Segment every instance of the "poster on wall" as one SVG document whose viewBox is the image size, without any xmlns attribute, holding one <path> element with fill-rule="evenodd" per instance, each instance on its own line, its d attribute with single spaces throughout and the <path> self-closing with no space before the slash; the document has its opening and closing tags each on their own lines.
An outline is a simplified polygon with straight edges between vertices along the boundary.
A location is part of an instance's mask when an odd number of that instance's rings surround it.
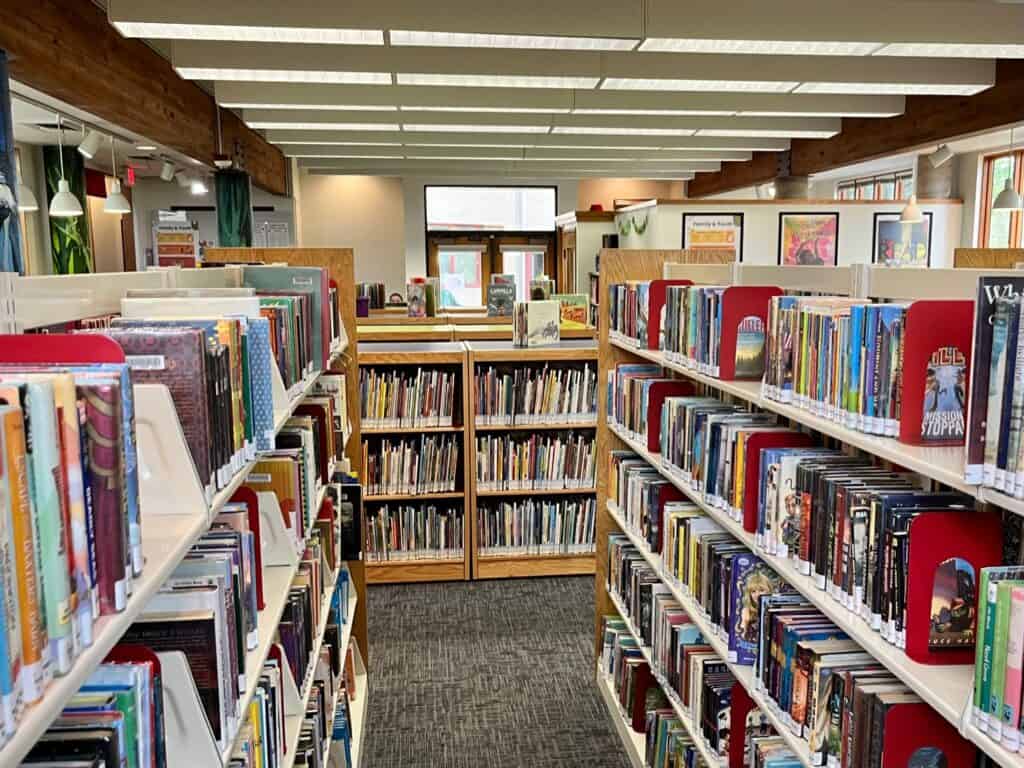
<svg viewBox="0 0 1024 768">
<path fill-rule="evenodd" d="M 0 50 L 0 271 L 20 273 L 24 272 L 21 248 L 20 227 L 17 209 L 16 191 L 18 186 L 11 100 L 9 89 L 7 55 L 5 51 Z"/>
<path fill-rule="evenodd" d="M 702 214 L 684 213 L 682 217 L 683 225 L 683 248 L 732 254 L 732 261 L 742 262 L 743 248 L 743 213 L 712 213 Z"/>
<path fill-rule="evenodd" d="M 898 213 L 874 213 L 873 261 L 876 265 L 892 267 L 930 267 L 930 260 L 932 225 L 932 212 L 923 212 L 923 221 L 915 224 L 901 224 Z"/>
<path fill-rule="evenodd" d="M 838 257 L 838 236 L 839 212 L 821 213 L 784 213 L 779 213 L 778 264 L 786 266 L 836 266 Z"/>
</svg>

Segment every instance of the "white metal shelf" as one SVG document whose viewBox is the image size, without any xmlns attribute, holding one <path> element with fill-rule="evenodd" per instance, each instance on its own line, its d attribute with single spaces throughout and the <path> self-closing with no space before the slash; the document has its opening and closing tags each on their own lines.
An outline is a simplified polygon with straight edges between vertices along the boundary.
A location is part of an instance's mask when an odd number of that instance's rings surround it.
<svg viewBox="0 0 1024 768">
<path fill-rule="evenodd" d="M 616 505 L 608 499 L 607 509 L 622 531 L 639 551 L 679 603 L 699 628 L 707 643 L 729 668 L 735 678 L 746 690 L 751 698 L 770 721 L 775 729 L 785 740 L 805 768 L 813 768 L 807 742 L 793 734 L 779 715 L 775 706 L 764 694 L 755 688 L 751 667 L 728 661 L 728 646 L 700 607 L 665 571 L 660 557 L 652 552 L 644 539 L 631 530 Z"/>
<path fill-rule="evenodd" d="M 644 734 L 637 733 L 632 728 L 619 704 L 611 679 L 598 664 L 597 669 L 597 686 L 608 709 L 610 717 L 624 747 L 629 761 L 632 768 L 647 768 L 645 757 L 646 753 L 646 742 Z"/>
<path fill-rule="evenodd" d="M 356 697 L 354 702 L 350 702 L 351 768 L 360 768 L 362 759 L 364 755 L 364 744 L 369 691 L 368 678 L 365 666 L 357 644 L 353 644 L 353 649 L 355 668 L 355 683 Z"/>
</svg>

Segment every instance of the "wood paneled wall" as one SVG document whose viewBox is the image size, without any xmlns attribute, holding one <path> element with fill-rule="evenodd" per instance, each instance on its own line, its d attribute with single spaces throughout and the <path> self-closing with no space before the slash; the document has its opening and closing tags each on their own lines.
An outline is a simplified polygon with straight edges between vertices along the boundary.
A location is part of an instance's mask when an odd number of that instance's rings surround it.
<svg viewBox="0 0 1024 768">
<path fill-rule="evenodd" d="M 992 249 L 970 248 L 956 248 L 954 252 L 954 267 L 965 268 L 985 268 L 1014 269 L 1018 263 L 1024 263 L 1024 249 Z"/>
</svg>

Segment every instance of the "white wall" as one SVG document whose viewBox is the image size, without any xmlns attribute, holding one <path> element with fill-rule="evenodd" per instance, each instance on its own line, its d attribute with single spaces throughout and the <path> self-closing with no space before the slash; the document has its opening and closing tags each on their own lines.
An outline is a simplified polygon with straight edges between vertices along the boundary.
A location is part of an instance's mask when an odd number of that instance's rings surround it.
<svg viewBox="0 0 1024 768">
<path fill-rule="evenodd" d="M 216 197 L 213 179 L 207 179 L 208 191 L 206 195 L 197 196 L 192 194 L 189 189 L 180 187 L 176 181 L 165 182 L 158 178 L 139 178 L 132 191 L 133 222 L 137 261 L 140 267 L 152 263 L 152 229 L 154 216 L 157 211 L 175 206 L 216 206 Z M 294 239 L 293 202 L 290 197 L 274 195 L 252 186 L 252 205 L 257 206 L 274 206 L 274 220 L 288 220 Z M 212 245 L 217 245 L 217 220 L 215 211 L 189 213 L 189 218 L 199 223 L 200 240 L 205 241 Z M 254 218 L 254 226 L 266 214 L 257 211 Z"/>
<path fill-rule="evenodd" d="M 838 265 L 871 263 L 875 212 L 899 213 L 905 204 L 901 202 L 849 202 L 833 201 L 818 204 L 797 200 L 773 202 L 761 201 L 736 201 L 729 204 L 722 200 L 709 200 L 684 204 L 647 207 L 621 213 L 616 218 L 618 224 L 628 215 L 639 219 L 649 212 L 650 220 L 643 236 L 633 234 L 620 240 L 620 247 L 634 249 L 680 249 L 682 245 L 682 213 L 687 212 L 744 213 L 743 263 L 777 264 L 779 217 L 780 212 L 813 212 L 839 211 Z M 931 267 L 953 267 L 953 249 L 961 245 L 962 205 L 958 200 L 941 204 L 921 205 L 922 210 L 933 214 L 931 250 Z"/>
<path fill-rule="evenodd" d="M 26 232 L 22 231 L 23 245 L 23 252 L 26 274 L 49 274 L 52 270 L 52 260 L 50 254 L 49 227 L 45 181 L 43 175 L 42 146 L 16 142 L 23 177 L 20 181 L 32 190 L 39 204 L 39 211 L 24 214 Z"/>
<path fill-rule="evenodd" d="M 981 173 L 984 154 L 980 152 L 972 152 L 958 155 L 956 159 L 959 163 L 958 194 L 963 199 L 962 222 L 961 230 L 960 247 L 983 247 L 977 240 L 980 228 L 979 215 L 979 208 L 981 197 Z"/>
</svg>

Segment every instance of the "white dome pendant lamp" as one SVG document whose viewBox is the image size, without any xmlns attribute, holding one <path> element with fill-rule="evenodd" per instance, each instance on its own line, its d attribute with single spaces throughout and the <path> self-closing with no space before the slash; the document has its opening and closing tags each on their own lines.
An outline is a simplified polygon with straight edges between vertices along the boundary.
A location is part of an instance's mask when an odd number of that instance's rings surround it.
<svg viewBox="0 0 1024 768">
<path fill-rule="evenodd" d="M 997 196 L 994 201 L 992 207 L 993 210 L 1014 210 L 1022 208 L 1022 200 L 1020 194 L 1014 189 L 1012 175 L 1006 179 L 1004 188 Z M 1010 137 L 1010 152 L 1013 148 L 1014 138 L 1014 128 L 1011 126 Z"/>
<path fill-rule="evenodd" d="M 58 184 L 58 191 L 51 201 L 48 212 L 51 217 L 66 218 L 82 216 L 83 210 L 79 201 L 71 192 L 64 174 L 61 117 L 57 115 L 59 157 L 61 177 Z"/>
<path fill-rule="evenodd" d="M 132 210 L 129 202 L 122 192 L 120 179 L 118 178 L 115 154 L 115 139 L 111 137 L 112 174 L 114 178 L 111 189 L 104 204 L 104 212 L 110 214 L 122 215 L 131 213 Z"/>
</svg>

